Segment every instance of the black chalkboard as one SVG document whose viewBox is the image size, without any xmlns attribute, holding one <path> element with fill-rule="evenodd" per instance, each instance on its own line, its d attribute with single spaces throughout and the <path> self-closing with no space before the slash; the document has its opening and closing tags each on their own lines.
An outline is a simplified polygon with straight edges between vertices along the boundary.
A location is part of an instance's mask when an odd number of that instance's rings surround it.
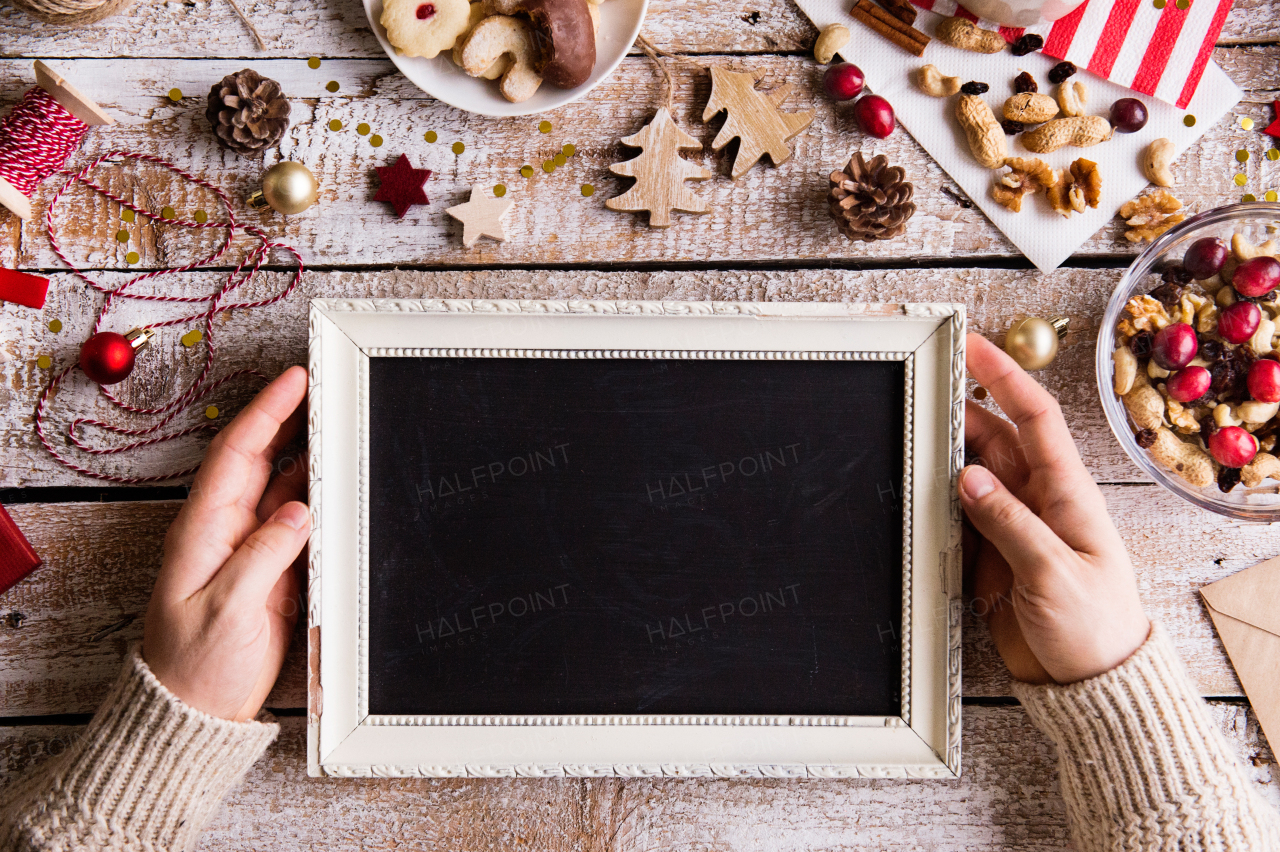
<svg viewBox="0 0 1280 852">
<path fill-rule="evenodd" d="M 702 713 L 898 715 L 901 707 L 903 365 L 899 362 L 370 358 L 369 711 L 375 714 L 487 714 Z"/>
</svg>

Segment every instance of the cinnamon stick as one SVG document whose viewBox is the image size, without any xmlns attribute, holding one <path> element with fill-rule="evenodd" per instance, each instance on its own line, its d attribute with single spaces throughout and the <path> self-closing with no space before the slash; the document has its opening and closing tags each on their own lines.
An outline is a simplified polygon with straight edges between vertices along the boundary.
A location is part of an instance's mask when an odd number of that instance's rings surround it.
<svg viewBox="0 0 1280 852">
<path fill-rule="evenodd" d="M 918 57 L 923 55 L 925 47 L 930 41 L 928 36 L 905 23 L 867 0 L 858 0 L 849 12 L 853 17 L 900 47 Z"/>
<path fill-rule="evenodd" d="M 908 0 L 877 0 L 882 7 L 894 16 L 908 25 L 913 26 L 917 18 L 918 11 L 914 5 Z"/>
</svg>

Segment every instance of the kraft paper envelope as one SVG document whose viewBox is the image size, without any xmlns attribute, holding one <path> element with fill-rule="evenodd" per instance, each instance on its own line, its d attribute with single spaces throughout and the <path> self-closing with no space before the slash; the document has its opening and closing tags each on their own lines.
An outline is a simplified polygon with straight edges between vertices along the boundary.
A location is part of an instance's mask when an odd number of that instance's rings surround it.
<svg viewBox="0 0 1280 852">
<path fill-rule="evenodd" d="M 1263 730 L 1273 750 L 1280 750 L 1280 556 L 1199 589 L 1216 628 Z"/>
</svg>

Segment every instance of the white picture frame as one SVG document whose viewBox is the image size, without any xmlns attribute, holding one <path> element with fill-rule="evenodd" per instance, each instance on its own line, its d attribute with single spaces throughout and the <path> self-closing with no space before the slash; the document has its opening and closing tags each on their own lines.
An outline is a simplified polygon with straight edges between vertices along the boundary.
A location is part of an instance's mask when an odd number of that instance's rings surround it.
<svg viewBox="0 0 1280 852">
<path fill-rule="evenodd" d="M 961 600 L 960 514 L 955 485 L 963 460 L 965 308 L 957 304 L 889 304 L 495 300 L 316 300 L 310 303 L 308 438 L 312 534 L 308 562 L 308 773 L 314 777 L 615 776 L 841 778 L 870 777 L 955 778 L 961 770 Z M 904 531 L 902 713 L 898 716 L 375 716 L 365 711 L 367 548 L 368 366 L 370 356 L 899 360 L 905 362 Z"/>
</svg>

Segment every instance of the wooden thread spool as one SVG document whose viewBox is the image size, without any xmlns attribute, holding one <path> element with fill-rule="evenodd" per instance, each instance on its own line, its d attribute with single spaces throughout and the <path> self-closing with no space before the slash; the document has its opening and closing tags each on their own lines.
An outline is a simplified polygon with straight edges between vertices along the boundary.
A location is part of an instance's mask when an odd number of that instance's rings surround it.
<svg viewBox="0 0 1280 852">
<path fill-rule="evenodd" d="M 20 128 L 24 137 L 33 134 L 38 138 L 41 134 L 41 126 L 31 126 L 31 121 L 47 123 L 47 135 L 74 133 L 77 125 L 82 126 L 81 136 L 92 126 L 114 124 L 113 120 L 95 103 L 77 90 L 41 61 L 37 60 L 34 67 L 38 88 L 47 94 L 67 114 L 56 117 L 21 115 L 22 128 L 13 127 L 13 120 L 22 104 L 0 121 L 0 156 L 9 167 L 33 176 L 32 188 L 51 173 L 59 169 L 74 150 L 58 151 L 58 161 L 40 160 L 32 145 L 15 144 L 15 136 Z M 24 219 L 30 220 L 33 214 L 29 196 L 0 173 L 0 204 Z M 24 103 L 31 101 L 34 90 L 30 90 L 24 98 Z"/>
</svg>

